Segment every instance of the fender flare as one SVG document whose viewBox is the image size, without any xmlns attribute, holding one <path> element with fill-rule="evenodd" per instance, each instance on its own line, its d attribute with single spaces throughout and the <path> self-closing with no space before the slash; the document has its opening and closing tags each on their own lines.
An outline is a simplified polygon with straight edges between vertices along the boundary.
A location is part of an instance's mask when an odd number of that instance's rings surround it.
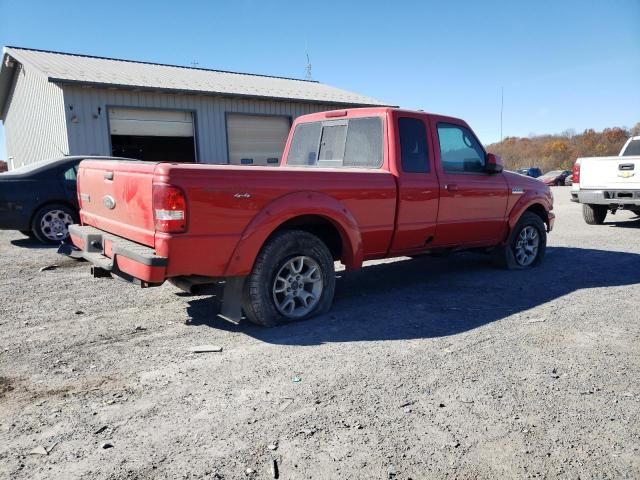
<svg viewBox="0 0 640 480">
<path fill-rule="evenodd" d="M 335 199 L 327 195 L 316 192 L 295 192 L 280 197 L 267 204 L 251 221 L 242 233 L 225 270 L 225 277 L 245 276 L 250 273 L 258 253 L 271 234 L 284 223 L 296 217 L 313 215 L 321 217 L 331 223 L 339 232 L 342 242 L 342 261 L 348 269 L 356 269 L 361 267 L 363 260 L 363 250 L 360 229 L 355 219 L 345 206 Z"/>
<path fill-rule="evenodd" d="M 508 227 L 507 238 L 519 220 L 523 213 L 533 205 L 538 204 L 542 206 L 547 214 L 547 218 L 549 212 L 552 208 L 552 201 L 539 192 L 533 191 L 527 191 L 516 203 L 512 208 L 508 216 Z M 549 220 L 547 219 L 545 223 Z"/>
</svg>

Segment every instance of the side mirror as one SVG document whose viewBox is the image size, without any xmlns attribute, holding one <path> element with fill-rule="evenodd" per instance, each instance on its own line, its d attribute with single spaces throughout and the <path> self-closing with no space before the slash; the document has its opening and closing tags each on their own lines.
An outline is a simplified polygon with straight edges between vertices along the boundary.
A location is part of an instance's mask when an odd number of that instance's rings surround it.
<svg viewBox="0 0 640 480">
<path fill-rule="evenodd" d="M 495 174 L 503 172 L 503 163 L 501 157 L 491 153 L 488 153 L 486 159 L 485 168 L 485 172 L 491 174 Z"/>
</svg>

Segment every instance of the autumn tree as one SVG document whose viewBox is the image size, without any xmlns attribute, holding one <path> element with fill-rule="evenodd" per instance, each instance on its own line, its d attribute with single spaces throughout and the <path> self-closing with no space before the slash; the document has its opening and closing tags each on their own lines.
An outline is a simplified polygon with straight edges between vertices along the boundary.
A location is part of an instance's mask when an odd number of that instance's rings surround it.
<svg viewBox="0 0 640 480">
<path fill-rule="evenodd" d="M 506 167 L 513 170 L 529 167 L 539 167 L 544 171 L 563 169 L 570 169 L 576 158 L 580 157 L 617 155 L 622 146 L 630 135 L 640 135 L 640 121 L 631 130 L 621 127 L 606 128 L 602 132 L 598 132 L 593 129 L 587 129 L 579 134 L 570 128 L 558 135 L 543 135 L 527 137 L 506 137 L 503 141 L 489 145 L 487 149 L 492 152 L 502 156 Z"/>
</svg>

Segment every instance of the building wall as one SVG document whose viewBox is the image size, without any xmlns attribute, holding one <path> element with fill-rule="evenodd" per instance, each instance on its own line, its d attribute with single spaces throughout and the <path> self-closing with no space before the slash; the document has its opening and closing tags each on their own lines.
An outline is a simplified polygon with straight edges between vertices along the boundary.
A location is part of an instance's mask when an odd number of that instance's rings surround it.
<svg viewBox="0 0 640 480">
<path fill-rule="evenodd" d="M 27 66 L 18 66 L 11 92 L 7 102 L 8 107 L 4 121 L 5 137 L 9 166 L 11 169 L 48 158 L 59 157 L 69 153 L 64 116 L 63 92 L 61 88 L 49 82 L 43 75 Z"/>
<path fill-rule="evenodd" d="M 225 112 L 289 116 L 293 119 L 301 115 L 314 112 L 343 108 L 338 106 L 300 103 L 282 101 L 245 99 L 183 94 L 159 93 L 113 89 L 91 88 L 76 86 L 64 86 L 64 100 L 68 131 L 70 155 L 94 154 L 99 155 L 111 155 L 107 107 L 137 107 L 190 110 L 195 112 L 196 138 L 198 153 L 198 163 L 228 163 L 225 116 Z M 71 112 L 77 116 L 77 123 L 70 122 Z M 102 111 L 98 114 L 98 107 Z"/>
</svg>

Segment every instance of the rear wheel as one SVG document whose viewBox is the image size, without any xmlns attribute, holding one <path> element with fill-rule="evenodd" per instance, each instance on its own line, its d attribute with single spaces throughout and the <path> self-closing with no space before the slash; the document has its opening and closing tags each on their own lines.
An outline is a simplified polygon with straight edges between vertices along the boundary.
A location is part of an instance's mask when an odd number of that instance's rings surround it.
<svg viewBox="0 0 640 480">
<path fill-rule="evenodd" d="M 49 204 L 41 208 L 34 217 L 32 225 L 32 234 L 41 242 L 47 244 L 52 244 L 59 243 L 67 239 L 69 234 L 68 230 L 69 224 L 78 223 L 76 212 L 67 206 L 62 204 Z"/>
<path fill-rule="evenodd" d="M 583 217 L 586 223 L 590 225 L 602 225 L 606 217 L 609 208 L 605 205 L 583 204 Z"/>
<path fill-rule="evenodd" d="M 307 318 L 328 311 L 332 304 L 335 288 L 335 276 L 333 258 L 327 246 L 317 237 L 305 231 L 290 230 L 276 233 L 263 247 L 257 258 L 252 272 L 245 283 L 243 305 L 246 317 L 253 323 L 265 326 L 273 326 Z"/>
<path fill-rule="evenodd" d="M 546 250 L 546 231 L 545 224 L 539 216 L 530 212 L 525 212 L 520 219 L 511 233 L 506 245 L 497 250 L 498 260 L 503 267 L 513 270 L 525 269 L 539 265 L 544 257 Z"/>
</svg>

